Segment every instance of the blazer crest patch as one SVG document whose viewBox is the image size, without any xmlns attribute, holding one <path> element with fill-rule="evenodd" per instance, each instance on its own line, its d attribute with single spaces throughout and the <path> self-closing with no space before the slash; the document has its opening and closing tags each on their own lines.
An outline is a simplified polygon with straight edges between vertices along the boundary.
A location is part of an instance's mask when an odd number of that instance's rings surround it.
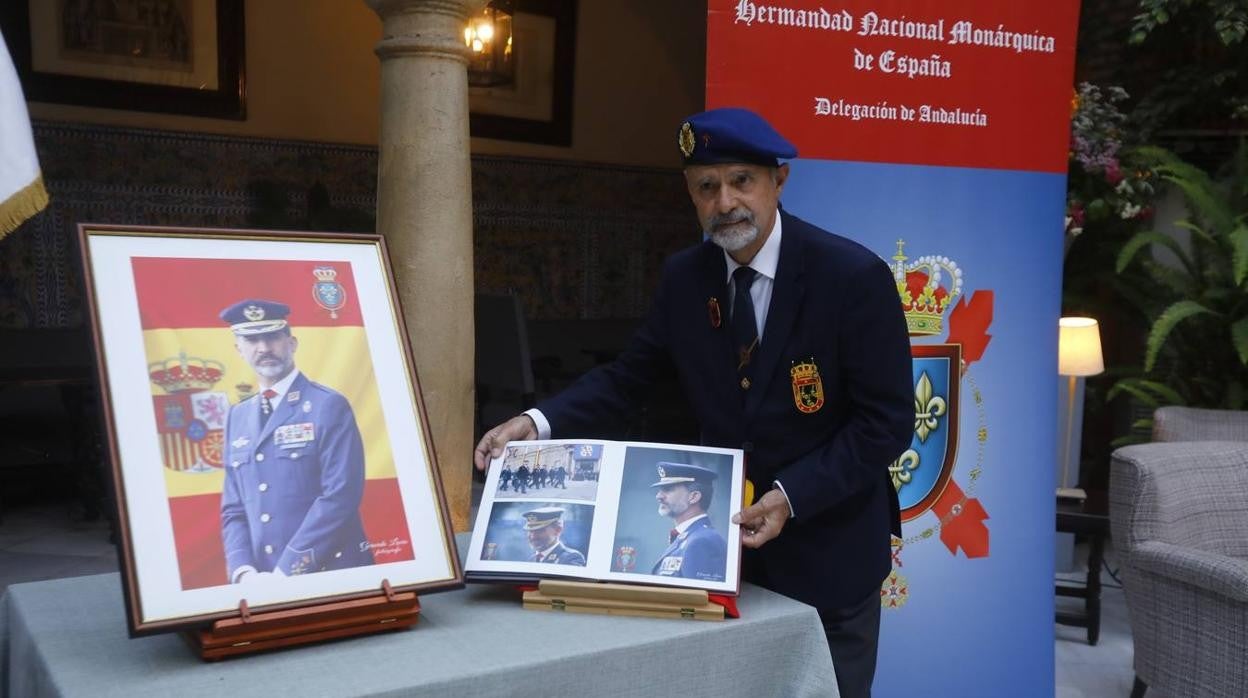
<svg viewBox="0 0 1248 698">
<path fill-rule="evenodd" d="M 818 411 L 823 405 L 825 401 L 821 378 L 817 367 L 812 356 L 807 360 L 793 365 L 791 369 L 792 391 L 796 407 L 801 413 L 813 413 Z"/>
</svg>

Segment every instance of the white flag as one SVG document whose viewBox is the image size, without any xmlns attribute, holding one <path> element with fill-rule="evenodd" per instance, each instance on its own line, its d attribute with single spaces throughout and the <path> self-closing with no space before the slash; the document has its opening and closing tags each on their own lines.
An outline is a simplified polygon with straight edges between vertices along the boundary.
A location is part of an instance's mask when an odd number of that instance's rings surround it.
<svg viewBox="0 0 1248 698">
<path fill-rule="evenodd" d="M 0 36 L 0 238 L 4 237 L 27 219 L 41 211 L 48 204 L 48 195 L 44 186 L 37 158 L 26 104 L 14 66 L 2 36 Z"/>
</svg>

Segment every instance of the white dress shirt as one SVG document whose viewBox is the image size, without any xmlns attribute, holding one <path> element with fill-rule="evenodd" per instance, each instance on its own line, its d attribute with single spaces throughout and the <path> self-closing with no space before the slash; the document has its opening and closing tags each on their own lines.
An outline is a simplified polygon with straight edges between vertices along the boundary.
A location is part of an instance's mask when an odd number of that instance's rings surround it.
<svg viewBox="0 0 1248 698">
<path fill-rule="evenodd" d="M 279 405 L 293 383 L 300 373 L 299 369 L 296 367 L 286 376 L 267 389 L 272 391 L 276 394 L 270 401 L 274 409 Z M 262 389 L 258 392 L 263 393 L 265 389 Z"/>
</svg>

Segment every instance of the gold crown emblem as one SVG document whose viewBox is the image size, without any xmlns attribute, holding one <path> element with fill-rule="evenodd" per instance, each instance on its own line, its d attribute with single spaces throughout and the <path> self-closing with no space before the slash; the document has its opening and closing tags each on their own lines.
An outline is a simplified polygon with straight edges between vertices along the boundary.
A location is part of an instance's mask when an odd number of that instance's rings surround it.
<svg viewBox="0 0 1248 698">
<path fill-rule="evenodd" d="M 942 316 L 962 290 L 963 273 L 956 263 L 947 257 L 935 255 L 922 256 L 910 263 L 903 251 L 905 240 L 897 240 L 897 252 L 893 257 L 894 262 L 891 266 L 910 335 L 934 335 L 942 333 Z"/>
<path fill-rule="evenodd" d="M 265 315 L 265 311 L 263 307 L 256 305 L 249 305 L 244 308 L 243 313 L 246 318 L 250 321 L 258 321 L 264 319 Z"/>
<path fill-rule="evenodd" d="M 819 375 L 817 365 L 812 362 L 805 361 L 791 366 L 791 377 L 797 381 L 807 381 L 812 380 Z"/>
<path fill-rule="evenodd" d="M 696 144 L 691 124 L 688 122 L 683 122 L 678 139 L 678 144 L 683 155 L 687 158 L 691 156 L 695 148 Z"/>
<path fill-rule="evenodd" d="M 331 267 L 318 267 L 313 270 L 313 273 L 318 280 L 322 282 L 332 282 L 336 279 L 337 273 L 335 269 Z"/>
<path fill-rule="evenodd" d="M 220 380 L 224 372 L 224 365 L 216 361 L 194 357 L 189 357 L 184 353 L 180 353 L 178 357 L 172 357 L 148 365 L 149 379 L 170 394 L 182 392 L 207 390 Z"/>
</svg>

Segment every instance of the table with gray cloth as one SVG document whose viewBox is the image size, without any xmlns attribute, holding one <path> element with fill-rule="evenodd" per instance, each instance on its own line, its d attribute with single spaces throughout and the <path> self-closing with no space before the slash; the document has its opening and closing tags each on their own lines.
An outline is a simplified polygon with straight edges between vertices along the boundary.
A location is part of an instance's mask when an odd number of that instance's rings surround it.
<svg viewBox="0 0 1248 698">
<path fill-rule="evenodd" d="M 498 696 L 546 698 L 571 695 L 656 697 L 678 692 L 692 696 L 838 696 L 834 672 L 824 634 L 815 609 L 757 587 L 744 584 L 739 601 L 742 618 L 715 622 L 530 611 L 522 610 L 518 592 L 511 587 L 470 585 L 467 589 L 421 596 L 421 620 L 412 629 L 208 663 L 202 662 L 177 633 L 128 639 L 120 580 L 115 573 L 13 585 L 0 598 L 0 695 L 15 698 L 47 696 L 150 696 L 186 698 L 193 696 Z"/>
</svg>

